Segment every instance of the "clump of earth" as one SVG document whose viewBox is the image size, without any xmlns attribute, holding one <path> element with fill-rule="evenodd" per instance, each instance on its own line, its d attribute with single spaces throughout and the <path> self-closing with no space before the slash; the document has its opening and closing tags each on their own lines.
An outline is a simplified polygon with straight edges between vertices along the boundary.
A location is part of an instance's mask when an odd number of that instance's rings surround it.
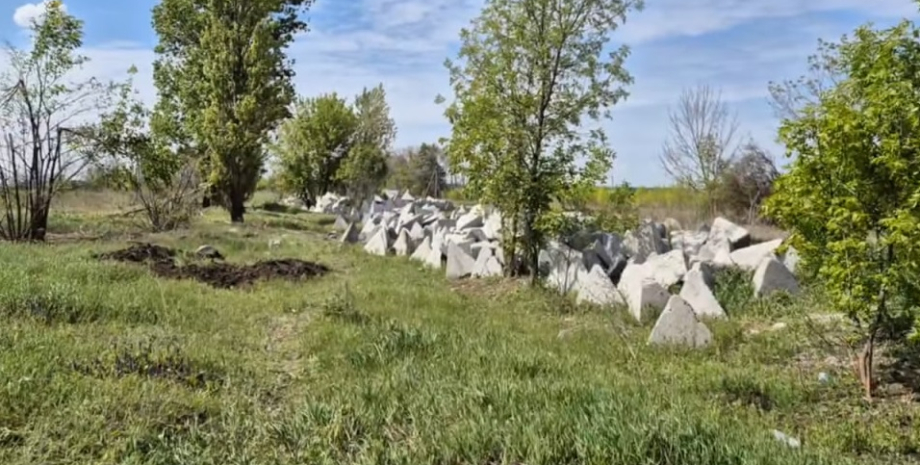
<svg viewBox="0 0 920 465">
<path fill-rule="evenodd" d="M 192 279 L 209 285 L 213 287 L 227 289 L 244 287 L 258 281 L 283 279 L 288 280 L 301 280 L 322 276 L 331 270 L 322 264 L 291 258 L 265 260 L 250 264 L 238 264 L 213 261 L 209 263 L 192 263 L 180 265 L 175 258 L 181 254 L 177 250 L 154 244 L 146 243 L 133 245 L 127 248 L 95 255 L 96 259 L 147 264 L 157 276 L 174 279 Z"/>
</svg>

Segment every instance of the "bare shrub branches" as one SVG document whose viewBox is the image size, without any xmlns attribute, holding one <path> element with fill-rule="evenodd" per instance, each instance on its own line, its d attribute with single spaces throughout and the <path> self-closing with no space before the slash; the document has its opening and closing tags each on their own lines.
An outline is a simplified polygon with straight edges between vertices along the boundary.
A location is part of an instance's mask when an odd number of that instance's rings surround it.
<svg viewBox="0 0 920 465">
<path fill-rule="evenodd" d="M 7 240 L 44 240 L 51 203 L 54 195 L 93 162 L 95 154 L 89 147 L 85 135 L 90 132 L 92 118 L 111 104 L 115 84 L 104 84 L 92 78 L 79 81 L 71 79 L 73 72 L 80 69 L 87 59 L 75 53 L 82 44 L 82 23 L 65 12 L 59 3 L 50 4 L 41 19 L 32 24 L 32 48 L 28 50 L 7 49 L 10 65 L 6 74 L 0 77 L 0 84 L 3 96 L 0 100 L 0 131 L 3 135 L 0 145 L 0 200 L 3 206 L 0 221 L 0 238 Z"/>
<path fill-rule="evenodd" d="M 724 172 L 735 157 L 738 149 L 736 139 L 739 123 L 736 115 L 730 112 L 727 106 L 721 99 L 721 94 L 708 86 L 704 85 L 682 91 L 677 107 L 669 112 L 670 133 L 660 155 L 660 162 L 667 174 L 676 182 L 697 191 L 707 192 L 710 208 L 714 208 L 714 194 Z"/>
</svg>

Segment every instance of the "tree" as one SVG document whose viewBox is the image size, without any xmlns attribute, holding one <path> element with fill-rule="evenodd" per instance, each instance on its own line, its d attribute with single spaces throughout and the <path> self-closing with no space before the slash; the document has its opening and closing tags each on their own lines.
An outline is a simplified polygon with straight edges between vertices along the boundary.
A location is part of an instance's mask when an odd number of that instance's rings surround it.
<svg viewBox="0 0 920 465">
<path fill-rule="evenodd" d="M 351 149 L 337 172 L 336 179 L 342 184 L 344 192 L 352 202 L 353 207 L 361 205 L 378 191 L 387 176 L 387 154 L 378 146 L 367 143 L 356 143 Z"/>
<path fill-rule="evenodd" d="M 428 196 L 440 199 L 446 189 L 446 173 L 440 161 L 442 152 L 438 145 L 423 143 L 419 148 L 411 153 L 408 160 L 409 170 L 409 189 L 412 194 L 418 196 Z"/>
<path fill-rule="evenodd" d="M 197 208 L 196 196 L 200 191 L 200 172 L 196 164 L 199 160 L 181 152 L 185 148 L 172 145 L 171 134 L 162 132 L 151 123 L 152 113 L 132 93 L 132 86 L 122 87 L 118 103 L 111 111 L 104 113 L 93 138 L 97 150 L 111 157 L 112 176 L 117 186 L 133 193 L 149 228 L 156 232 L 170 230 L 189 224 Z M 137 72 L 132 66 L 131 73 Z"/>
<path fill-rule="evenodd" d="M 920 274 L 920 161 L 920 76 L 917 71 L 920 60 L 920 31 L 906 20 L 894 28 L 876 31 L 867 26 L 857 29 L 851 38 L 844 37 L 830 55 L 844 76 L 834 88 L 821 92 L 816 103 L 803 106 L 796 117 L 783 120 L 779 133 L 790 157 L 795 156 L 788 172 L 777 180 L 774 194 L 767 200 L 767 212 L 792 233 L 790 239 L 800 254 L 805 271 L 823 281 L 834 307 L 857 322 L 863 347 L 855 364 L 867 398 L 871 398 L 873 387 L 873 350 L 883 330 L 902 317 L 917 321 L 920 292 L 917 285 Z"/>
<path fill-rule="evenodd" d="M 381 84 L 371 89 L 366 88 L 355 98 L 354 111 L 357 123 L 352 141 L 352 147 L 338 174 L 338 179 L 351 199 L 359 204 L 374 194 L 385 181 L 387 174 L 387 160 L 391 146 L 396 134 L 395 122 L 390 116 L 384 88 Z"/>
<path fill-rule="evenodd" d="M 391 155 L 387 160 L 387 169 L 388 173 L 385 186 L 390 189 L 394 189 L 402 191 L 407 190 L 411 184 L 411 176 L 409 164 L 409 159 L 415 149 L 408 148 L 399 151 L 399 152 Z"/>
<path fill-rule="evenodd" d="M 722 210 L 734 218 L 751 224 L 758 218 L 762 204 L 772 193 L 774 183 L 779 174 L 772 157 L 751 139 L 741 149 L 739 155 L 724 172 L 716 194 L 716 202 Z"/>
<path fill-rule="evenodd" d="M 161 39 L 156 50 L 159 56 L 155 71 L 155 81 L 161 94 L 161 102 L 155 119 L 177 139 L 176 143 L 190 147 L 189 153 L 201 157 L 214 195 L 229 212 L 233 222 L 243 222 L 244 204 L 256 187 L 264 162 L 263 146 L 269 134 L 289 113 L 288 107 L 294 98 L 292 61 L 285 57 L 284 50 L 293 40 L 296 33 L 306 30 L 307 24 L 298 16 L 311 5 L 312 0 L 165 0 L 154 9 L 154 27 Z"/>
<path fill-rule="evenodd" d="M 788 80 L 781 82 L 770 82 L 769 87 L 770 98 L 769 102 L 774 111 L 775 115 L 781 119 L 799 119 L 805 106 L 817 104 L 822 94 L 827 90 L 834 89 L 843 77 L 842 68 L 836 58 L 836 50 L 837 44 L 819 39 L 818 44 L 818 52 L 808 58 L 808 74 L 793 80 Z"/>
<path fill-rule="evenodd" d="M 517 272 L 517 244 L 520 240 L 535 284 L 539 249 L 553 232 L 555 220 L 551 205 L 585 184 L 593 185 L 605 177 L 615 155 L 597 121 L 609 117 L 609 109 L 627 95 L 622 86 L 632 81 L 622 64 L 629 50 L 623 46 L 605 56 L 602 52 L 612 31 L 623 21 L 628 10 L 641 7 L 641 1 L 617 0 L 495 0 L 488 2 L 469 28 L 461 31 L 461 46 L 456 62 L 446 61 L 455 98 L 445 112 L 452 125 L 452 138 L 445 144 L 452 172 L 468 177 L 467 190 L 502 211 L 506 273 Z M 581 169 L 575 161 L 584 159 Z"/>
<path fill-rule="evenodd" d="M 296 193 L 306 205 L 312 206 L 318 197 L 330 191 L 336 190 L 339 181 L 337 175 L 342 162 L 351 150 L 358 120 L 353 111 L 343 99 L 332 93 L 313 98 L 299 99 L 295 105 L 293 117 L 283 122 L 279 128 L 277 140 L 273 147 L 279 159 L 281 179 L 285 189 Z"/>
<path fill-rule="evenodd" d="M 74 82 L 72 73 L 81 69 L 88 59 L 76 53 L 82 45 L 82 21 L 67 13 L 59 0 L 45 3 L 45 12 L 31 24 L 32 44 L 29 50 L 9 49 L 10 65 L 6 74 L 0 77 L 0 131 L 5 133 L 0 145 L 0 202 L 3 206 L 3 216 L 0 220 L 0 237 L 6 240 L 44 240 L 53 197 L 95 160 L 95 154 L 90 150 L 87 136 L 92 130 L 94 114 L 111 106 L 119 85 L 114 83 L 104 84 L 93 78 Z"/>
<path fill-rule="evenodd" d="M 727 105 L 723 102 L 720 95 L 708 86 L 703 85 L 692 89 L 686 89 L 682 92 L 676 109 L 672 109 L 669 113 L 670 134 L 662 149 L 660 161 L 667 174 L 676 182 L 695 191 L 705 193 L 711 214 L 715 214 L 716 204 L 716 193 L 725 171 L 731 164 L 736 154 L 737 148 L 735 138 L 738 127 L 737 117 L 729 112 Z"/>
</svg>

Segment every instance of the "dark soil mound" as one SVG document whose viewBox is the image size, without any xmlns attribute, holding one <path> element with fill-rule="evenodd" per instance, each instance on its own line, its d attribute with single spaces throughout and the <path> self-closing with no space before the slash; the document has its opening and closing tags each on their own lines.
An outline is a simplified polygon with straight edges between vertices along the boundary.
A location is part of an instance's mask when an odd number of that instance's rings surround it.
<svg viewBox="0 0 920 465">
<path fill-rule="evenodd" d="M 148 261 L 173 263 L 176 251 L 169 248 L 147 243 L 134 245 L 128 248 L 106 253 L 96 254 L 94 257 L 101 260 L 114 260 L 118 261 L 140 263 Z"/>
<path fill-rule="evenodd" d="M 250 265 L 215 262 L 200 264 L 193 263 L 181 266 L 176 264 L 174 258 L 178 252 L 171 249 L 150 244 L 142 244 L 114 252 L 95 255 L 99 259 L 114 260 L 139 263 L 147 262 L 155 274 L 161 277 L 176 279 L 193 279 L 216 288 L 226 289 L 243 287 L 260 280 L 284 279 L 289 280 L 296 280 L 322 276 L 331 270 L 324 265 L 296 259 L 279 259 L 260 261 Z"/>
<path fill-rule="evenodd" d="M 330 270 L 324 265 L 293 259 L 278 259 L 280 260 L 261 261 L 251 265 L 242 265 L 227 263 L 191 264 L 182 267 L 170 266 L 158 263 L 153 266 L 153 270 L 157 275 L 177 279 L 193 279 L 210 285 L 217 288 L 236 288 L 251 284 L 260 280 L 285 279 L 292 280 L 312 278 L 323 275 Z"/>
</svg>

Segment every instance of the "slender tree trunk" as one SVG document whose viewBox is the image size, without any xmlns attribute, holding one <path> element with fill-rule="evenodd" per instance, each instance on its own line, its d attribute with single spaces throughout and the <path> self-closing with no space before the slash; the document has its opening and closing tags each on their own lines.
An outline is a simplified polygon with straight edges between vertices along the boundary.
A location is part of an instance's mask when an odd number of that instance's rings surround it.
<svg viewBox="0 0 920 465">
<path fill-rule="evenodd" d="M 32 207 L 29 230 L 29 239 L 33 241 L 44 241 L 46 233 L 48 221 L 48 213 L 49 207 L 45 201 L 41 200 L 37 204 Z"/>
<path fill-rule="evenodd" d="M 536 237 L 535 222 L 535 215 L 530 208 L 525 214 L 524 234 L 525 240 L 524 248 L 531 277 L 531 285 L 536 286 L 539 281 L 539 255 Z"/>
<path fill-rule="evenodd" d="M 202 208 L 208 208 L 216 204 L 217 194 L 215 186 L 209 186 L 205 191 L 202 200 Z"/>
<path fill-rule="evenodd" d="M 505 263 L 503 264 L 505 277 L 514 277 L 516 274 L 516 269 L 515 267 L 517 255 L 517 237 L 518 219 L 515 211 L 509 218 L 503 215 L 502 221 L 503 223 L 502 230 L 504 238 L 503 243 Z"/>
<path fill-rule="evenodd" d="M 232 198 L 230 207 L 231 223 L 243 223 L 245 210 L 244 203 L 241 196 L 235 195 Z"/>
<path fill-rule="evenodd" d="M 865 344 L 856 361 L 856 371 L 864 391 L 864 396 L 866 400 L 872 400 L 874 371 L 873 368 L 874 344 L 874 334 Z"/>
<path fill-rule="evenodd" d="M 232 190 L 229 196 L 229 206 L 232 223 L 244 223 L 245 203 L 245 196 L 241 187 L 240 187 L 238 182 L 232 182 L 230 187 Z"/>
</svg>

